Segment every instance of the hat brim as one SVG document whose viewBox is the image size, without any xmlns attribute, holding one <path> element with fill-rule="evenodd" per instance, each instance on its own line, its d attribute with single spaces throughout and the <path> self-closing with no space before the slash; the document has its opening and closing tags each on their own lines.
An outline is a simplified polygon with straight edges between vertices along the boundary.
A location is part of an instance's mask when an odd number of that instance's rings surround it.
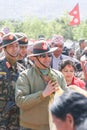
<svg viewBox="0 0 87 130">
<path fill-rule="evenodd" d="M 49 51 L 41 53 L 36 54 L 32 54 L 28 55 L 28 57 L 37 56 L 44 54 L 51 53 L 57 50 L 57 47 L 54 47 L 49 50 Z"/>
<path fill-rule="evenodd" d="M 3 40 L 2 43 L 2 48 L 3 48 L 16 42 L 17 42 L 23 38 L 24 37 L 20 38 L 19 38 L 12 42 L 8 44 L 4 45 L 3 44 Z"/>
<path fill-rule="evenodd" d="M 28 46 L 28 43 L 24 44 L 19 44 L 19 46 Z M 21 36 L 23 37 L 18 38 L 18 41 L 23 40 L 21 39 L 25 38 L 25 36 Z"/>
</svg>

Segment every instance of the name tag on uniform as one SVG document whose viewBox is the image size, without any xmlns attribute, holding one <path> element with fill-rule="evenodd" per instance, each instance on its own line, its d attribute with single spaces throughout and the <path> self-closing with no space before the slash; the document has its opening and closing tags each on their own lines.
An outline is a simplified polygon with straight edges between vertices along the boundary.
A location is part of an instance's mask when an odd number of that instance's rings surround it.
<svg viewBox="0 0 87 130">
<path fill-rule="evenodd" d="M 0 72 L 0 75 L 6 75 L 6 72 Z"/>
<path fill-rule="evenodd" d="M 6 72 L 0 72 L 0 78 L 1 78 L 6 75 Z"/>
</svg>

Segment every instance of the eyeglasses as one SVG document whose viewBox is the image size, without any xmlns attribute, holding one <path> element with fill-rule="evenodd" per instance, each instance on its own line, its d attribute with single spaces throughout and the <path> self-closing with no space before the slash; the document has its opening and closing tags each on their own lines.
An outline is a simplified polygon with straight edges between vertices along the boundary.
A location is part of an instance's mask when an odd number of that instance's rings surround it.
<svg viewBox="0 0 87 130">
<path fill-rule="evenodd" d="M 46 56 L 51 57 L 52 57 L 52 54 L 50 53 L 46 53 L 48 54 L 44 54 L 40 55 L 40 57 L 45 58 Z"/>
</svg>

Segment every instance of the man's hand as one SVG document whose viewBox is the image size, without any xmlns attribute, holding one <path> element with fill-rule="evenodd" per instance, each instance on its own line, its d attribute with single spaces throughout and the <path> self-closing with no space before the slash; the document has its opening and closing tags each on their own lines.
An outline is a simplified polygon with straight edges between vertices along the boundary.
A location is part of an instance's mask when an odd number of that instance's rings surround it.
<svg viewBox="0 0 87 130">
<path fill-rule="evenodd" d="M 53 82 L 50 80 L 47 85 L 45 89 L 42 94 L 44 98 L 45 97 L 49 96 L 54 92 L 55 92 L 59 89 L 58 86 L 59 86 L 57 81 Z"/>
</svg>

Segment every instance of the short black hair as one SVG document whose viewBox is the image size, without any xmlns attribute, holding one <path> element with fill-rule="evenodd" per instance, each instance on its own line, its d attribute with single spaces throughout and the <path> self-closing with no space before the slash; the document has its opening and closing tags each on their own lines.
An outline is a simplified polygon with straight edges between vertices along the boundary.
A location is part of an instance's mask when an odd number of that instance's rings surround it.
<svg viewBox="0 0 87 130">
<path fill-rule="evenodd" d="M 71 114 L 74 120 L 74 126 L 75 126 L 79 125 L 83 120 L 84 122 L 84 118 L 87 118 L 87 98 L 83 95 L 79 93 L 74 91 L 74 90 L 69 89 L 65 91 L 62 95 L 57 97 L 57 98 L 54 99 L 53 104 L 51 104 L 51 106 L 49 108 L 50 112 L 51 110 L 52 115 L 57 116 L 55 117 L 59 118 L 64 121 L 66 119 L 66 115 L 69 114 Z"/>
<path fill-rule="evenodd" d="M 38 36 L 38 40 L 44 40 L 45 39 L 45 35 L 41 34 Z"/>
<path fill-rule="evenodd" d="M 73 61 L 69 60 L 65 60 L 63 61 L 62 61 L 60 65 L 59 69 L 61 72 L 63 68 L 64 69 L 67 65 L 71 65 L 74 69 L 75 70 L 76 70 L 75 63 Z"/>
<path fill-rule="evenodd" d="M 87 118 L 84 119 L 84 120 L 80 125 L 76 126 L 75 130 L 87 130 Z"/>
<path fill-rule="evenodd" d="M 79 41 L 79 45 L 81 45 L 81 43 L 85 42 L 85 39 L 80 39 Z"/>
</svg>

